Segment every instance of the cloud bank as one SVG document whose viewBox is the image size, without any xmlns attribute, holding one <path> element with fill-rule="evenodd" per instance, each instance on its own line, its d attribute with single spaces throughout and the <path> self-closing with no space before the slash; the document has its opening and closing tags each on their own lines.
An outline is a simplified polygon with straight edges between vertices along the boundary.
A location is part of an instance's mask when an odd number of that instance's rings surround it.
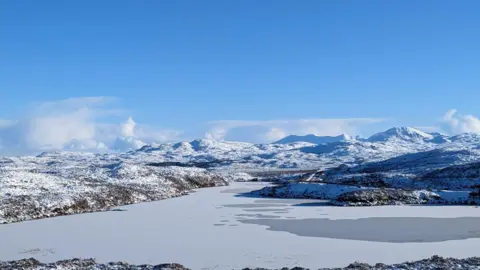
<svg viewBox="0 0 480 270">
<path fill-rule="evenodd" d="M 128 143 L 120 144 L 123 148 L 117 150 L 131 150 L 128 148 L 135 148 L 144 142 L 162 142 L 179 139 L 181 132 L 164 129 L 159 129 L 145 125 L 137 125 L 131 116 L 124 123 L 117 123 L 108 120 L 108 118 L 120 118 L 124 110 L 112 107 L 115 102 L 115 98 L 105 97 L 87 97 L 85 98 L 72 98 L 64 100 L 32 104 L 20 118 L 15 120 L 0 120 L 0 153 L 8 155 L 35 153 L 39 151 L 68 149 L 69 150 L 78 150 L 99 151 L 114 150 L 120 139 Z"/>
<path fill-rule="evenodd" d="M 441 122 L 440 128 L 445 132 L 450 134 L 469 133 L 480 133 L 480 119 L 472 115 L 464 115 L 457 113 L 457 110 L 453 109 L 447 111 L 443 118 Z"/>
</svg>

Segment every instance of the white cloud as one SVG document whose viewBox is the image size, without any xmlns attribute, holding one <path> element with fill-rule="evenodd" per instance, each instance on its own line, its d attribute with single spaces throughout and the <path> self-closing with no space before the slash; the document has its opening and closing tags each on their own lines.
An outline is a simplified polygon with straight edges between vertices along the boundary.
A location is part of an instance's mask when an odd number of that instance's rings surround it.
<svg viewBox="0 0 480 270">
<path fill-rule="evenodd" d="M 137 137 L 148 143 L 154 143 L 152 142 L 160 143 L 158 142 L 177 141 L 186 139 L 183 137 L 184 133 L 183 131 L 174 130 L 170 129 L 159 129 L 146 125 L 140 125 L 137 129 L 136 134 Z"/>
<path fill-rule="evenodd" d="M 64 100 L 38 103 L 28 107 L 24 115 L 13 121 L 0 120 L 0 154 L 20 154 L 35 153 L 42 150 L 65 149 L 94 150 L 103 150 L 113 145 L 118 137 L 135 137 L 135 141 L 144 140 L 150 142 L 161 142 L 175 140 L 180 133 L 170 130 L 159 129 L 145 125 L 137 125 L 131 116 L 124 123 L 118 124 L 111 120 L 107 121 L 103 118 L 114 117 L 118 118 L 122 116 L 123 109 L 113 108 L 112 104 L 115 99 L 110 97 L 88 97 L 84 98 L 72 98 Z"/>
<path fill-rule="evenodd" d="M 208 123 L 212 126 L 205 136 L 219 140 L 243 140 L 257 142 L 271 142 L 279 139 L 287 135 L 293 134 L 300 135 L 313 134 L 321 136 L 336 136 L 344 133 L 352 135 L 358 134 L 359 128 L 363 126 L 383 122 L 385 119 L 375 118 L 343 118 L 323 119 L 318 119 L 277 120 L 257 121 L 229 120 L 216 121 Z"/>
<path fill-rule="evenodd" d="M 133 137 L 134 135 L 134 131 L 136 124 L 133 120 L 131 116 L 130 116 L 125 123 L 122 124 L 121 130 L 122 136 L 127 137 Z"/>
<path fill-rule="evenodd" d="M 267 141 L 277 141 L 287 136 L 288 134 L 285 133 L 285 131 L 279 128 L 271 128 L 264 136 Z"/>
<path fill-rule="evenodd" d="M 441 121 L 441 129 L 450 134 L 469 133 L 480 133 L 480 119 L 472 115 L 466 115 L 458 114 L 456 109 L 452 109 L 447 111 L 443 117 Z"/>
<path fill-rule="evenodd" d="M 73 139 L 81 141 L 91 140 L 95 140 L 95 124 L 93 120 L 94 113 L 86 107 L 63 114 L 50 114 L 34 116 L 27 120 L 28 122 L 25 132 L 27 142 L 29 147 L 36 148 L 49 148 L 60 149 L 67 143 Z"/>
</svg>

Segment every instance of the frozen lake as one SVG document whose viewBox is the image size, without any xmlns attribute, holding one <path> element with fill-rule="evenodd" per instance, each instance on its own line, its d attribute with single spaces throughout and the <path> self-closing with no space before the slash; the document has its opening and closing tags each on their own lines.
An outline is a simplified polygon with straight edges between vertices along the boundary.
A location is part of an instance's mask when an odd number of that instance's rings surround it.
<svg viewBox="0 0 480 270">
<path fill-rule="evenodd" d="M 115 261 L 125 261 L 136 264 L 177 262 L 193 269 L 237 269 L 250 266 L 273 268 L 287 266 L 301 266 L 313 268 L 345 266 L 353 261 L 394 263 L 425 258 L 435 255 L 458 257 L 478 256 L 480 245 L 480 208 L 468 206 L 398 206 L 350 208 L 326 206 L 313 200 L 289 200 L 241 197 L 238 193 L 261 188 L 264 183 L 235 183 L 228 187 L 203 189 L 184 197 L 149 203 L 120 207 L 126 210 L 61 217 L 4 225 L 0 225 L 0 260 L 9 260 L 33 257 L 45 262 L 76 257 L 95 258 L 100 262 Z"/>
</svg>

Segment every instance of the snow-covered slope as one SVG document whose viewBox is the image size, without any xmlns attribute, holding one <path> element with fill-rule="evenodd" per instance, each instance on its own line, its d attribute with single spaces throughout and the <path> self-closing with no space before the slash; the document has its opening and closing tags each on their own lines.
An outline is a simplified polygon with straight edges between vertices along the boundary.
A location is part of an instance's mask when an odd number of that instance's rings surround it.
<svg viewBox="0 0 480 270">
<path fill-rule="evenodd" d="M 414 128 L 408 127 L 394 127 L 386 131 L 375 134 L 368 138 L 367 140 L 371 142 L 379 142 L 386 141 L 394 139 L 407 141 L 418 142 L 431 140 L 434 136 Z"/>
<path fill-rule="evenodd" d="M 151 166 L 142 162 L 137 162 L 124 160 L 115 155 L 67 152 L 45 153 L 37 157 L 0 158 L 0 223 L 5 223 L 54 216 L 95 211 L 107 210 L 115 206 L 162 199 L 184 195 L 194 188 L 217 186 L 227 184 L 226 178 L 221 175 L 198 168 L 162 167 Z"/>
<path fill-rule="evenodd" d="M 369 162 L 353 166 L 343 165 L 323 171 L 319 171 L 308 177 L 309 181 L 319 181 L 338 184 L 361 185 L 383 187 L 408 188 L 464 189 L 474 190 L 480 183 L 479 163 L 480 159 L 480 151 L 478 148 L 462 149 L 453 149 L 443 148 L 422 152 L 405 154 L 385 160 L 376 162 Z"/>
</svg>

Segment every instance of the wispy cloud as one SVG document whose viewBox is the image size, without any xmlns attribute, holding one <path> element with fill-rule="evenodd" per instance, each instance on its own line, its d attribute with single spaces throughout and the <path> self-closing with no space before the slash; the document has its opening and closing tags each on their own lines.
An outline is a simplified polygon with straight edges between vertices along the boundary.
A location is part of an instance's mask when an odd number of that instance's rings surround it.
<svg viewBox="0 0 480 270">
<path fill-rule="evenodd" d="M 290 134 L 302 135 L 311 134 L 326 136 L 334 136 L 344 133 L 356 135 L 361 127 L 367 125 L 383 122 L 386 119 L 376 118 L 320 118 L 316 119 L 301 119 L 279 120 L 255 121 L 233 120 L 227 120 L 215 121 L 208 123 L 211 127 L 205 136 L 220 140 L 226 139 L 229 140 L 244 140 L 256 142 L 272 142 Z"/>
</svg>

